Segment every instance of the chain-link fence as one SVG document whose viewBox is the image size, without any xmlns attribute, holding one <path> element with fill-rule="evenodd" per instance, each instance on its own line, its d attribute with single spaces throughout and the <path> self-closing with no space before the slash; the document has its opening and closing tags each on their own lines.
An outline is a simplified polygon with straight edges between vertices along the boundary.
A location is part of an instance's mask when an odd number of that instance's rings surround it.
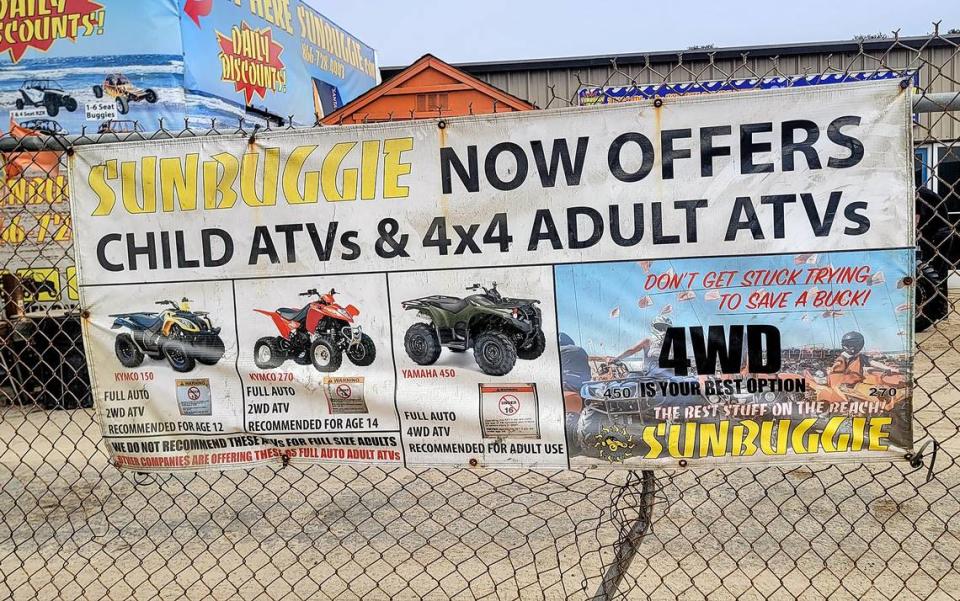
<svg viewBox="0 0 960 601">
<path fill-rule="evenodd" d="M 94 418 L 80 343 L 63 152 L 72 146 L 126 138 L 177 137 L 251 131 L 245 124 L 214 124 L 211 131 L 161 129 L 160 133 L 108 133 L 66 139 L 40 130 L 1 139 L 6 175 L 0 214 L 0 251 L 5 309 L 0 325 L 0 597 L 17 599 L 88 598 L 548 598 L 880 598 L 921 599 L 954 598 L 960 587 L 960 465 L 960 313 L 947 285 L 960 253 L 956 232 L 960 208 L 960 160 L 951 131 L 960 137 L 960 112 L 947 111 L 960 93 L 960 48 L 937 33 L 918 46 L 894 40 L 881 52 L 862 49 L 800 73 L 776 58 L 685 62 L 682 56 L 668 67 L 626 72 L 612 62 L 603 81 L 583 79 L 584 87 L 645 89 L 668 82 L 721 84 L 677 89 L 669 93 L 709 93 L 761 86 L 775 78 L 893 71 L 916 86 L 927 107 L 915 120 L 918 183 L 931 188 L 918 196 L 918 323 L 914 407 L 916 440 L 938 440 L 921 458 L 885 464 L 666 472 L 400 469 L 302 466 L 152 477 L 119 471 L 109 464 Z M 579 98 L 554 98 L 549 108 L 583 101 Z"/>
</svg>

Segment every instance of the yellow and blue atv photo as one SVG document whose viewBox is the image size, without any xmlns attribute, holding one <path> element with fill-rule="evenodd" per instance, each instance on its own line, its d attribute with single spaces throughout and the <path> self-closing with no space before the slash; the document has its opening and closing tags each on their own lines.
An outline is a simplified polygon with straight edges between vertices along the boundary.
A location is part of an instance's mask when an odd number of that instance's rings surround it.
<svg viewBox="0 0 960 601">
<path fill-rule="evenodd" d="M 205 365 L 215 365 L 224 355 L 225 347 L 220 335 L 221 328 L 213 326 L 208 313 L 190 310 L 189 299 L 184 298 L 179 302 L 164 300 L 155 304 L 169 307 L 159 312 L 144 312 L 115 314 L 109 315 L 115 320 L 111 328 L 126 330 L 116 337 L 115 352 L 118 359 L 124 367 L 135 368 L 141 365 L 145 355 L 156 360 L 165 358 L 175 372 L 190 372 L 198 362 Z"/>
</svg>

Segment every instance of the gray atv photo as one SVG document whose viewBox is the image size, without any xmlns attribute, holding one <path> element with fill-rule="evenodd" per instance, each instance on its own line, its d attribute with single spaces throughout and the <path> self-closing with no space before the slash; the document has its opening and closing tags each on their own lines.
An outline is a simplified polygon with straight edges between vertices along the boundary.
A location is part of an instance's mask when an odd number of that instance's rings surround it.
<svg viewBox="0 0 960 601">
<path fill-rule="evenodd" d="M 541 321 L 541 311 L 537 306 L 538 300 L 509 298 L 501 296 L 494 282 L 490 289 L 475 283 L 466 290 L 483 292 L 462 298 L 437 295 L 402 302 L 403 309 L 415 311 L 428 322 L 413 324 L 405 334 L 404 347 L 408 356 L 418 365 L 431 365 L 439 359 L 443 346 L 456 353 L 473 349 L 475 360 L 483 373 L 494 376 L 503 376 L 513 369 L 517 359 L 534 360 L 542 354 L 546 344 Z"/>
</svg>

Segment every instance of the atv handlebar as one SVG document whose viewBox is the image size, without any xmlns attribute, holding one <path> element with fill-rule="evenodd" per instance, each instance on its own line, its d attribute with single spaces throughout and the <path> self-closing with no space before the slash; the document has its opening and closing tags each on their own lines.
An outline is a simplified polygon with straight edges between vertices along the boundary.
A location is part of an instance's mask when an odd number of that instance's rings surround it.
<svg viewBox="0 0 960 601">
<path fill-rule="evenodd" d="M 315 295 L 319 296 L 319 292 L 315 289 L 310 289 L 306 291 L 299 294 L 301 296 L 310 296 Z"/>
</svg>

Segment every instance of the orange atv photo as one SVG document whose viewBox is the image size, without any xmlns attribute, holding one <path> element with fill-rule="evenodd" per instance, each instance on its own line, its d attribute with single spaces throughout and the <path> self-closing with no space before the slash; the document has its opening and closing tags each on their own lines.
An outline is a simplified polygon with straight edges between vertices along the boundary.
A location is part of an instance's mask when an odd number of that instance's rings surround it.
<svg viewBox="0 0 960 601">
<path fill-rule="evenodd" d="M 94 96 L 99 99 L 106 95 L 115 99 L 119 114 L 127 114 L 130 109 L 130 103 L 144 101 L 150 104 L 156 103 L 158 99 L 156 91 L 149 88 L 145 89 L 137 87 L 123 74 L 118 73 L 107 75 L 103 84 L 93 86 Z"/>
<path fill-rule="evenodd" d="M 808 386 L 814 392 L 817 401 L 833 404 L 883 401 L 883 411 L 889 411 L 908 396 L 909 391 L 907 379 L 899 370 L 872 360 L 862 352 L 865 338 L 858 332 L 849 332 L 842 337 L 841 346 L 843 351 L 835 361 L 828 374 L 803 372 Z"/>
</svg>

